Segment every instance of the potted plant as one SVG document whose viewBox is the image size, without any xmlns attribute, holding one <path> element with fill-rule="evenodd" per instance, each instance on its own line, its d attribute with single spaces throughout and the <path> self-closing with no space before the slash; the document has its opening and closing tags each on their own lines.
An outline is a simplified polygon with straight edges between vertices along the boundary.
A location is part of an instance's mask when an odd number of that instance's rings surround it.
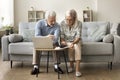
<svg viewBox="0 0 120 80">
<path fill-rule="evenodd" d="M 7 26 L 9 25 L 3 27 L 5 30 L 5 34 L 8 35 L 13 33 L 13 27 L 11 26 Z"/>
</svg>

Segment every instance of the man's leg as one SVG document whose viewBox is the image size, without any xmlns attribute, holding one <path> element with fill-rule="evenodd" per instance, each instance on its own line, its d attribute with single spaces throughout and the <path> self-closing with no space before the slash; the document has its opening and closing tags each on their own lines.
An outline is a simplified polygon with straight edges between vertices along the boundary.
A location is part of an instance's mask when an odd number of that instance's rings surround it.
<svg viewBox="0 0 120 80">
<path fill-rule="evenodd" d="M 53 52 L 54 65 L 54 68 L 55 72 L 59 72 L 60 74 L 64 74 L 63 73 L 62 69 L 58 66 L 60 63 L 60 56 L 59 52 L 55 53 L 57 52 Z"/>
<path fill-rule="evenodd" d="M 41 53 L 38 51 L 37 51 L 33 53 L 33 63 L 31 64 L 36 65 L 37 63 L 38 67 L 40 62 L 40 57 Z"/>
<path fill-rule="evenodd" d="M 33 63 L 33 68 L 31 72 L 32 75 L 38 74 L 39 73 L 39 69 L 40 59 L 40 53 L 38 53 L 38 52 L 34 50 L 33 55 L 33 61 L 32 65 Z"/>
</svg>

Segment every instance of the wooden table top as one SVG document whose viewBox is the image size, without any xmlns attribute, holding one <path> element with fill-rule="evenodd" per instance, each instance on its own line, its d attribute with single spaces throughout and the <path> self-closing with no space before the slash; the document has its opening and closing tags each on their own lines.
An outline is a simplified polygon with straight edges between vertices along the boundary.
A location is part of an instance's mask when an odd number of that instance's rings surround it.
<svg viewBox="0 0 120 80">
<path fill-rule="evenodd" d="M 63 47 L 65 48 L 59 48 L 49 49 L 45 49 L 35 48 L 35 50 L 42 51 L 60 51 L 68 49 L 68 47 Z"/>
</svg>

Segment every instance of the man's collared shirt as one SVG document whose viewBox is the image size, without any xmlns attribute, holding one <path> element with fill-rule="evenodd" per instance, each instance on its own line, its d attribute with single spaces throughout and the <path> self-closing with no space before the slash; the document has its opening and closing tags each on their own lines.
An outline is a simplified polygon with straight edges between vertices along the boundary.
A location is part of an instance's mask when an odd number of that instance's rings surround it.
<svg viewBox="0 0 120 80">
<path fill-rule="evenodd" d="M 54 43 L 58 42 L 58 41 L 60 34 L 60 25 L 57 23 L 56 23 L 52 26 L 50 26 L 48 25 L 46 20 L 44 19 L 39 21 L 38 21 L 35 27 L 35 36 L 46 36 L 50 34 L 55 36 Z"/>
</svg>

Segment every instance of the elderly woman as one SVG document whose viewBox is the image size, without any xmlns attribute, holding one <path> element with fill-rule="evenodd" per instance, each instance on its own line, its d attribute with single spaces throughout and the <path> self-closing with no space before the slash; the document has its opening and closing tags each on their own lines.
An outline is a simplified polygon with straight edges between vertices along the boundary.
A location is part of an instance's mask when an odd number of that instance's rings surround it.
<svg viewBox="0 0 120 80">
<path fill-rule="evenodd" d="M 70 67 L 68 71 L 71 72 L 75 71 L 74 70 L 74 59 L 76 62 L 76 75 L 77 77 L 82 75 L 80 71 L 80 67 L 81 53 L 81 30 L 82 26 L 81 22 L 77 19 L 77 14 L 75 10 L 73 9 L 68 11 L 67 11 L 65 15 L 65 21 L 64 19 L 61 23 L 61 45 L 65 45 L 69 47 L 68 53 L 70 62 Z"/>
</svg>

